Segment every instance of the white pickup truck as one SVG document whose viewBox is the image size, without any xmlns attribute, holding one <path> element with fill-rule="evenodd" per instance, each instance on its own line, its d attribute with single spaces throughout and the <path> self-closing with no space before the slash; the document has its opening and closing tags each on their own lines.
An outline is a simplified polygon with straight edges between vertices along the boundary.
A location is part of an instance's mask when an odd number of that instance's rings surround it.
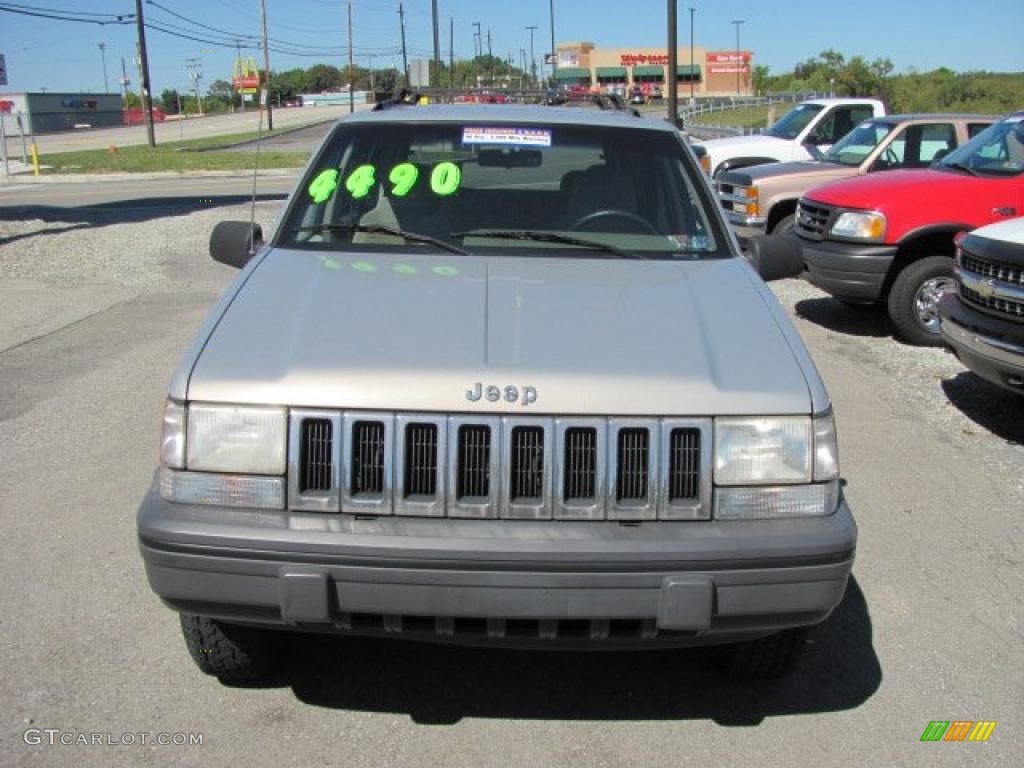
<svg viewBox="0 0 1024 768">
<path fill-rule="evenodd" d="M 844 136 L 864 119 L 886 115 L 886 108 L 882 102 L 875 99 L 854 98 L 811 99 L 800 104 L 786 114 L 762 134 L 716 139 L 694 143 L 706 149 L 710 162 L 707 167 L 715 177 L 722 172 L 765 163 L 810 160 L 815 156 L 807 147 L 812 146 L 823 151 Z"/>
</svg>

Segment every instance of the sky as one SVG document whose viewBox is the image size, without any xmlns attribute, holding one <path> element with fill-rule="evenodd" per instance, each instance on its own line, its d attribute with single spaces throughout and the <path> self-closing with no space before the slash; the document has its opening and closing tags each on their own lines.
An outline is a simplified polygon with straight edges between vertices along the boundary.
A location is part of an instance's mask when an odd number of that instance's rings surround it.
<svg viewBox="0 0 1024 768">
<path fill-rule="evenodd" d="M 731 0 L 727 2 L 684 1 L 679 4 L 679 43 L 689 43 L 689 8 L 694 7 L 695 44 L 712 50 L 736 48 L 734 20 L 740 19 L 740 47 L 754 52 L 754 61 L 777 75 L 829 48 L 870 59 L 889 57 L 899 73 L 912 68 L 924 71 L 943 66 L 955 70 L 1024 71 L 1024 0 L 869 0 L 832 4 L 806 0 Z M 133 90 L 138 88 L 134 24 L 84 24 L 13 14 L 3 8 L 44 9 L 52 15 L 72 11 L 100 20 L 135 12 L 133 0 L 0 0 L 0 54 L 5 54 L 10 91 L 103 92 L 105 56 L 109 91 L 118 92 L 123 56 Z M 441 48 L 447 59 L 450 19 L 454 19 L 455 58 L 472 58 L 475 43 L 473 22 L 480 22 L 485 46 L 489 28 L 494 54 L 519 60 L 520 49 L 530 52 L 529 25 L 536 25 L 534 48 L 538 61 L 551 42 L 549 0 L 438 0 Z M 266 0 L 273 71 L 325 62 L 341 67 L 347 63 L 347 3 L 343 0 Z M 588 40 L 605 49 L 666 45 L 667 0 L 554 0 L 556 42 Z M 236 39 L 251 47 L 260 30 L 259 0 L 143 0 L 147 22 L 199 38 Z M 174 37 L 161 31 L 146 31 L 153 92 L 188 86 L 186 59 L 199 59 L 204 89 L 215 79 L 230 79 L 236 47 Z M 352 0 L 352 30 L 356 64 L 401 68 L 398 0 Z M 432 47 L 431 0 L 403 0 L 409 58 L 429 57 Z M 822 12 L 829 4 L 837 10 L 830 16 Z M 262 56 L 252 46 L 247 55 Z"/>
</svg>

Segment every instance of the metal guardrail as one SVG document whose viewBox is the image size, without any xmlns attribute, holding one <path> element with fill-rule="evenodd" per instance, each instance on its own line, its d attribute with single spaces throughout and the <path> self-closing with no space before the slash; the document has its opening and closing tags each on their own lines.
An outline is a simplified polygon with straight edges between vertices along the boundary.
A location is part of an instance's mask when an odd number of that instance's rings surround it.
<svg viewBox="0 0 1024 768">
<path fill-rule="evenodd" d="M 706 99 L 698 100 L 696 104 L 684 106 L 680 111 L 688 132 L 698 139 L 707 139 L 731 136 L 754 135 L 762 132 L 766 127 L 742 127 L 713 123 L 694 123 L 693 118 L 717 112 L 726 113 L 733 110 L 747 108 L 769 106 L 776 104 L 793 104 L 816 98 L 827 98 L 833 95 L 826 92 L 789 92 L 756 97 L 737 97 Z"/>
</svg>

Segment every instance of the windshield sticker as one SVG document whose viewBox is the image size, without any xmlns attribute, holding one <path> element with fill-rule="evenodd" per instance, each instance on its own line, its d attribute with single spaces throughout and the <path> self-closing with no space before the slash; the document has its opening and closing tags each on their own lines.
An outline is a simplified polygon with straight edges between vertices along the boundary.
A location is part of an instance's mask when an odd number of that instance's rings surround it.
<svg viewBox="0 0 1024 768">
<path fill-rule="evenodd" d="M 436 165 L 431 174 L 430 182 L 432 191 L 439 196 L 447 196 L 452 194 L 459 189 L 461 181 L 461 172 L 459 168 L 456 164 L 449 162 L 443 162 Z"/>
<path fill-rule="evenodd" d="M 418 168 L 412 163 L 405 162 L 395 166 L 390 172 L 388 177 L 391 184 L 393 185 L 392 194 L 398 197 L 402 197 L 406 196 L 415 184 L 418 178 L 419 172 Z"/>
<path fill-rule="evenodd" d="M 520 146 L 545 147 L 551 147 L 551 131 L 546 129 L 509 127 L 466 127 L 463 131 L 462 144 L 490 144 Z"/>
<path fill-rule="evenodd" d="M 339 175 L 338 171 L 333 169 L 326 169 L 318 174 L 309 185 L 308 191 L 314 204 L 319 204 L 326 202 L 333 194 L 337 188 Z"/>
</svg>

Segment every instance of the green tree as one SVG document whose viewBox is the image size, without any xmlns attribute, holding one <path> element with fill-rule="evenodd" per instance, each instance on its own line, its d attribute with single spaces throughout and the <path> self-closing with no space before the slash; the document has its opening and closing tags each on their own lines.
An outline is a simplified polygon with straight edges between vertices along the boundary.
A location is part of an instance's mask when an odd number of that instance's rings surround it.
<svg viewBox="0 0 1024 768">
<path fill-rule="evenodd" d="M 178 102 L 180 97 L 177 89 L 166 89 L 161 93 L 160 100 L 160 105 L 164 112 L 168 114 L 178 114 Z"/>
</svg>

